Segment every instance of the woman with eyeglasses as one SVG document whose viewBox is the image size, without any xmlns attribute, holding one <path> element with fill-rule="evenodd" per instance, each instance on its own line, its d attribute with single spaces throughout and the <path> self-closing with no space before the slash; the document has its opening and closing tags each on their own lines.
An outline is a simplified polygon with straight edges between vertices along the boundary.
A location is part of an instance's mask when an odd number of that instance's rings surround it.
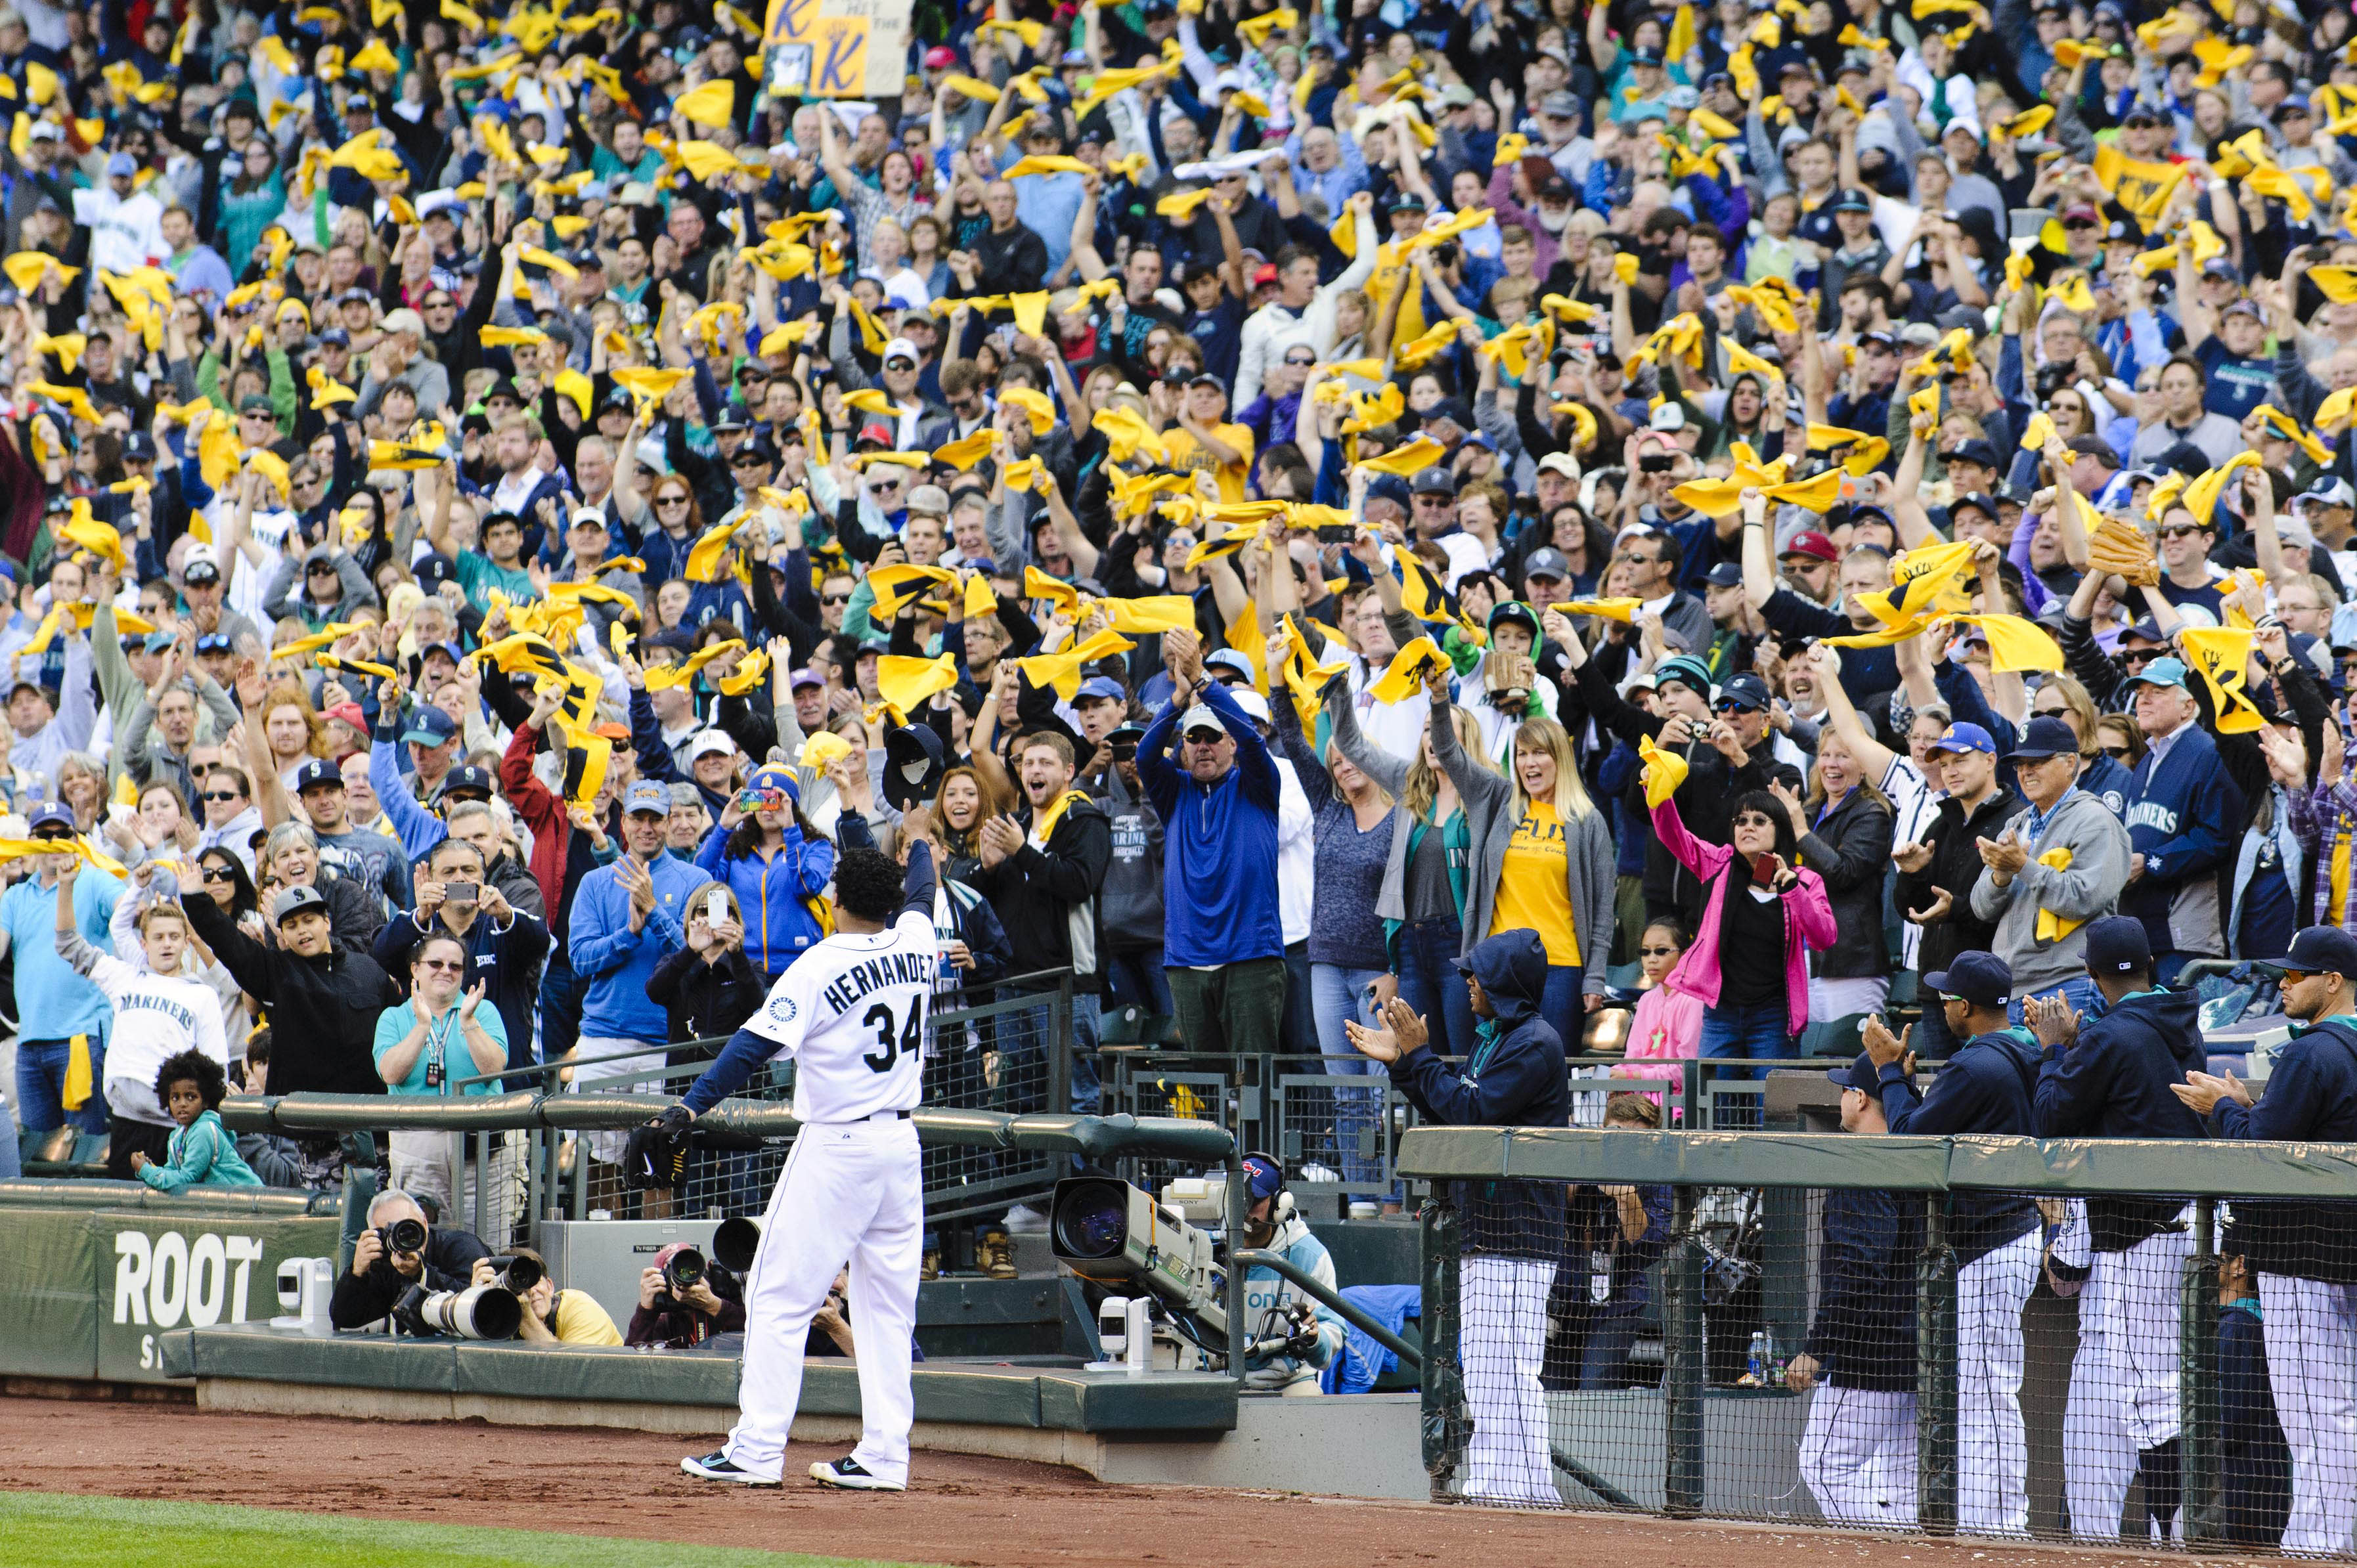
<svg viewBox="0 0 2357 1568">
<path fill-rule="evenodd" d="M 1822 736 L 1808 797 L 1776 780 L 1770 788 L 1784 807 L 1801 856 L 1822 878 L 1838 927 L 1838 940 L 1813 956 L 1808 990 L 1810 1017 L 1830 1022 L 1880 1011 L 1889 993 L 1889 961 L 1883 926 L 1883 886 L 1889 875 L 1894 812 L 1890 803 L 1866 776 L 1866 764 L 1837 734 Z"/>
<path fill-rule="evenodd" d="M 465 946 L 455 936 L 436 935 L 425 939 L 410 956 L 408 1001 L 384 1008 L 379 1015 L 372 1047 L 378 1073 L 393 1096 L 465 1097 L 492 1093 L 498 1080 L 459 1085 L 458 1080 L 497 1071 L 508 1063 L 506 1026 L 496 1006 L 485 1005 L 487 982 L 466 987 L 468 960 Z M 447 1214 L 461 1204 L 468 1174 L 463 1134 L 437 1130 L 396 1129 L 390 1133 L 390 1170 L 393 1185 L 414 1194 L 431 1194 Z"/>
</svg>

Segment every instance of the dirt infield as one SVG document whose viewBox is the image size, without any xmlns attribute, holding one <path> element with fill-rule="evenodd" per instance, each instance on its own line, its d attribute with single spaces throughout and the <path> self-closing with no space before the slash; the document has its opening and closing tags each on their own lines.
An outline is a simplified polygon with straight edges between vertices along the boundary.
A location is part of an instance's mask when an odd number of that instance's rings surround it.
<svg viewBox="0 0 2357 1568">
<path fill-rule="evenodd" d="M 1748 1555 L 1771 1554 L 1777 1568 L 1913 1563 L 1922 1568 L 2062 1568 L 2187 1563 L 2184 1557 L 1841 1535 L 1831 1532 L 1099 1484 L 1069 1470 L 1010 1461 L 919 1454 L 915 1489 L 904 1496 L 852 1495 L 791 1484 L 778 1492 L 748 1492 L 689 1479 L 675 1468 L 684 1445 L 673 1438 L 594 1430 L 498 1428 L 474 1423 L 398 1423 L 204 1413 L 186 1406 L 0 1399 L 0 1487 L 226 1503 L 339 1515 L 675 1541 L 982 1568 L 1135 1568 L 1140 1562 L 1217 1568 L 1378 1568 L 1382 1565 L 1641 1562 L 1645 1568 L 1721 1568 Z M 788 1456 L 789 1477 L 837 1451 L 797 1445 Z"/>
</svg>

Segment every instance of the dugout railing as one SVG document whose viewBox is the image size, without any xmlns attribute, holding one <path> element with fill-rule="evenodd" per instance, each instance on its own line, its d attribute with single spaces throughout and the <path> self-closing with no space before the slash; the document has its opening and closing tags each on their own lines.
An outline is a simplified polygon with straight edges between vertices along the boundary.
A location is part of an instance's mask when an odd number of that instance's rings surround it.
<svg viewBox="0 0 2357 1568">
<path fill-rule="evenodd" d="M 2355 1487 L 2343 1374 L 2321 1370 L 2260 1395 L 2271 1360 L 2280 1377 L 2308 1342 L 2329 1368 L 2341 1360 L 2330 1326 L 2282 1319 L 2347 1286 L 2298 1287 L 2295 1271 L 2343 1273 L 2357 1262 L 2357 1145 L 1425 1127 L 1405 1135 L 1399 1172 L 1433 1187 L 1423 1210 L 1424 1457 L 1437 1498 L 1990 1536 L 2348 1555 L 2330 1536 L 2335 1504 Z M 1662 1348 L 1658 1366 L 1563 1355 L 1567 1333 L 1595 1342 L 1622 1286 L 1577 1225 L 1534 1290 L 1530 1239 L 1497 1219 L 1501 1182 L 1562 1185 L 1573 1197 L 1626 1188 L 1663 1220 L 1657 1256 L 1641 1271 Z M 2264 1319 L 2222 1300 L 2221 1266 L 2277 1258 Z M 1801 1392 L 1779 1375 L 1803 1350 L 1824 1350 L 1835 1373 Z M 2029 1203 L 2030 1227 L 1991 1250 L 1990 1205 Z M 1521 1485 L 1499 1482 L 1501 1444 L 1523 1456 Z M 2021 1324 L 2019 1348 L 2007 1367 L 2001 1325 L 2008 1312 Z M 2006 1413 L 2016 1376 L 2019 1425 Z M 1530 1464 L 1550 1472 L 1535 1496 Z"/>
</svg>

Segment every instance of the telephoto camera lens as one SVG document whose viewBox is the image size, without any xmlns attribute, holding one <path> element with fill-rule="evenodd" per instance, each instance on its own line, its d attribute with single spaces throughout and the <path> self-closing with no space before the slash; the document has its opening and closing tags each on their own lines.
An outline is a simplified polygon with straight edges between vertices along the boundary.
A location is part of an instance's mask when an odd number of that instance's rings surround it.
<svg viewBox="0 0 2357 1568">
<path fill-rule="evenodd" d="M 490 1262 L 505 1288 L 521 1296 L 530 1292 L 545 1277 L 543 1266 L 533 1258 L 524 1256 L 502 1256 L 491 1258 Z"/>
<path fill-rule="evenodd" d="M 475 1340 L 501 1340 L 513 1338 L 520 1329 L 524 1308 L 515 1293 L 497 1286 L 475 1286 L 462 1292 L 427 1292 L 423 1285 L 413 1285 L 396 1304 L 391 1314 L 397 1326 L 414 1336 L 444 1335 Z"/>
<path fill-rule="evenodd" d="M 416 1253 L 422 1251 L 427 1241 L 427 1230 L 423 1221 L 413 1218 L 403 1218 L 380 1230 L 379 1234 L 387 1252 Z"/>
<path fill-rule="evenodd" d="M 666 1288 L 673 1296 L 682 1296 L 704 1281 L 705 1271 L 705 1260 L 702 1252 L 691 1247 L 683 1247 L 663 1267 L 663 1278 Z"/>
<path fill-rule="evenodd" d="M 714 1230 L 711 1248 L 711 1261 L 740 1276 L 749 1271 L 759 1243 L 761 1231 L 758 1221 L 742 1217 L 722 1220 Z"/>
</svg>

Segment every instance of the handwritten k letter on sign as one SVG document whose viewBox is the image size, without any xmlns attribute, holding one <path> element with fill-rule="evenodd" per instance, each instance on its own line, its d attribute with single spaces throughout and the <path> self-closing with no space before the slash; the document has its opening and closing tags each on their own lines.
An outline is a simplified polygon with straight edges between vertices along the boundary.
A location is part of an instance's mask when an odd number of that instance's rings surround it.
<svg viewBox="0 0 2357 1568">
<path fill-rule="evenodd" d="M 908 52 L 910 7 L 907 0 L 770 0 L 764 34 L 767 81 L 770 93 L 818 98 L 879 98 L 900 93 Z"/>
</svg>

